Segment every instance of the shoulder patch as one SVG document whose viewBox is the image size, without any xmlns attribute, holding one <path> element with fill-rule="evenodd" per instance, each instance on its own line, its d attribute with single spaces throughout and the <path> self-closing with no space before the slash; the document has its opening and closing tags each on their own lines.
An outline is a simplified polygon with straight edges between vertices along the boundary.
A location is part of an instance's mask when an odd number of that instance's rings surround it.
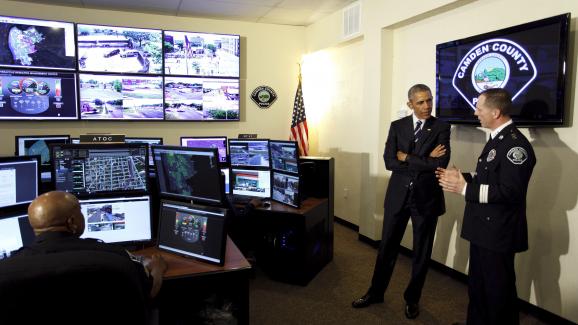
<svg viewBox="0 0 578 325">
<path fill-rule="evenodd" d="M 508 151 L 507 156 L 508 160 L 510 160 L 513 164 L 517 165 L 521 165 L 522 164 L 527 160 L 528 156 L 528 155 L 525 149 L 521 147 L 513 147 Z"/>
</svg>

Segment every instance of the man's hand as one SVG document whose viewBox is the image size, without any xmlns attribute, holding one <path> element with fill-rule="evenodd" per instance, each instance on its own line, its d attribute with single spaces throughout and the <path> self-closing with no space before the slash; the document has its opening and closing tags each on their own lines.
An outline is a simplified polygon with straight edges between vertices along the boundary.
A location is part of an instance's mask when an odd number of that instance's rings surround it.
<svg viewBox="0 0 578 325">
<path fill-rule="evenodd" d="M 397 159 L 402 162 L 405 162 L 407 158 L 407 156 L 408 154 L 398 150 L 397 153 Z"/>
<path fill-rule="evenodd" d="M 446 150 L 444 145 L 442 144 L 438 144 L 432 151 L 429 155 L 432 158 L 438 158 L 443 156 L 446 154 Z"/>
<path fill-rule="evenodd" d="M 441 168 L 437 168 L 435 173 L 437 178 L 440 185 L 444 191 L 456 193 L 461 194 L 466 184 L 466 182 L 460 170 L 455 167 L 450 168 L 446 169 Z"/>
<path fill-rule="evenodd" d="M 168 269 L 168 265 L 165 261 L 160 254 L 155 254 L 150 258 L 145 258 L 144 265 L 146 267 L 153 279 L 153 283 L 150 294 L 151 298 L 153 298 L 157 295 L 160 290 L 162 284 L 163 276 L 167 269 Z"/>
</svg>

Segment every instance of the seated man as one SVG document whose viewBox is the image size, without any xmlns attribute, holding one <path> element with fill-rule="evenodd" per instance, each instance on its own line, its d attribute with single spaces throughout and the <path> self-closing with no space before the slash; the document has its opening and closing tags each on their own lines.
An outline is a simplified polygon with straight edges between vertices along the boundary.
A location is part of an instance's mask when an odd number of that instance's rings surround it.
<svg viewBox="0 0 578 325">
<path fill-rule="evenodd" d="M 135 324 L 137 319 L 144 319 L 150 299 L 156 296 L 160 289 L 163 275 L 168 266 L 160 255 L 156 255 L 148 260 L 133 256 L 121 247 L 104 243 L 94 239 L 80 239 L 79 236 L 84 232 L 85 222 L 77 198 L 69 193 L 54 191 L 39 196 L 30 205 L 28 209 L 29 221 L 36 235 L 34 243 L 18 250 L 8 259 L 1 261 L 0 268 L 2 290 L 15 292 L 18 296 L 19 291 L 25 291 L 22 295 L 35 309 L 50 310 L 46 305 L 55 305 L 70 306 L 80 300 L 101 296 L 110 301 L 101 301 L 105 305 L 117 301 L 108 311 L 100 310 L 97 314 L 114 314 L 138 300 L 144 312 L 129 316 Z M 97 311 L 87 300 L 81 301 L 86 307 L 82 315 L 90 319 L 95 317 Z M 16 288 L 11 283 L 11 279 L 21 287 Z M 11 298 L 2 296 L 2 301 Z M 43 301 L 44 297 L 53 297 Z M 45 318 L 50 315 L 41 315 Z"/>
</svg>

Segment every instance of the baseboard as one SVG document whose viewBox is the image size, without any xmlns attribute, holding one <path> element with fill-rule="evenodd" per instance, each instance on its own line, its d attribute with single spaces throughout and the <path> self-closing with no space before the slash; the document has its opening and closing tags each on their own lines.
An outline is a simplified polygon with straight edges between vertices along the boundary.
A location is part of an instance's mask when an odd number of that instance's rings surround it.
<svg viewBox="0 0 578 325">
<path fill-rule="evenodd" d="M 519 299 L 519 304 L 521 311 L 527 313 L 548 324 L 571 325 L 578 325 L 577 324 L 551 312 L 541 308 L 523 300 Z M 468 282 L 468 275 L 453 269 L 439 262 L 432 260 L 430 263 L 431 268 L 465 284 Z M 379 246 L 380 240 L 374 240 L 364 235 L 358 233 L 358 240 L 371 246 L 377 249 Z M 337 217 L 335 217 L 335 222 L 336 222 L 358 232 L 360 227 Z M 403 246 L 400 246 L 400 253 L 411 258 L 412 250 Z"/>
</svg>

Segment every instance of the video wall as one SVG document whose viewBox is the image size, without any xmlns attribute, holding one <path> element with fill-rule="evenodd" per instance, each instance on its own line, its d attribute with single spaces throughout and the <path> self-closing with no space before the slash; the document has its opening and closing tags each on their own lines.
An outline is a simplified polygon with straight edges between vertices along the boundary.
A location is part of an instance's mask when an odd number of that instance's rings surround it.
<svg viewBox="0 0 578 325">
<path fill-rule="evenodd" d="M 0 120 L 110 120 L 153 121 L 159 120 L 180 121 L 238 121 L 240 117 L 240 35 L 216 34 L 112 26 L 90 25 L 14 17 L 0 16 Z"/>
</svg>

